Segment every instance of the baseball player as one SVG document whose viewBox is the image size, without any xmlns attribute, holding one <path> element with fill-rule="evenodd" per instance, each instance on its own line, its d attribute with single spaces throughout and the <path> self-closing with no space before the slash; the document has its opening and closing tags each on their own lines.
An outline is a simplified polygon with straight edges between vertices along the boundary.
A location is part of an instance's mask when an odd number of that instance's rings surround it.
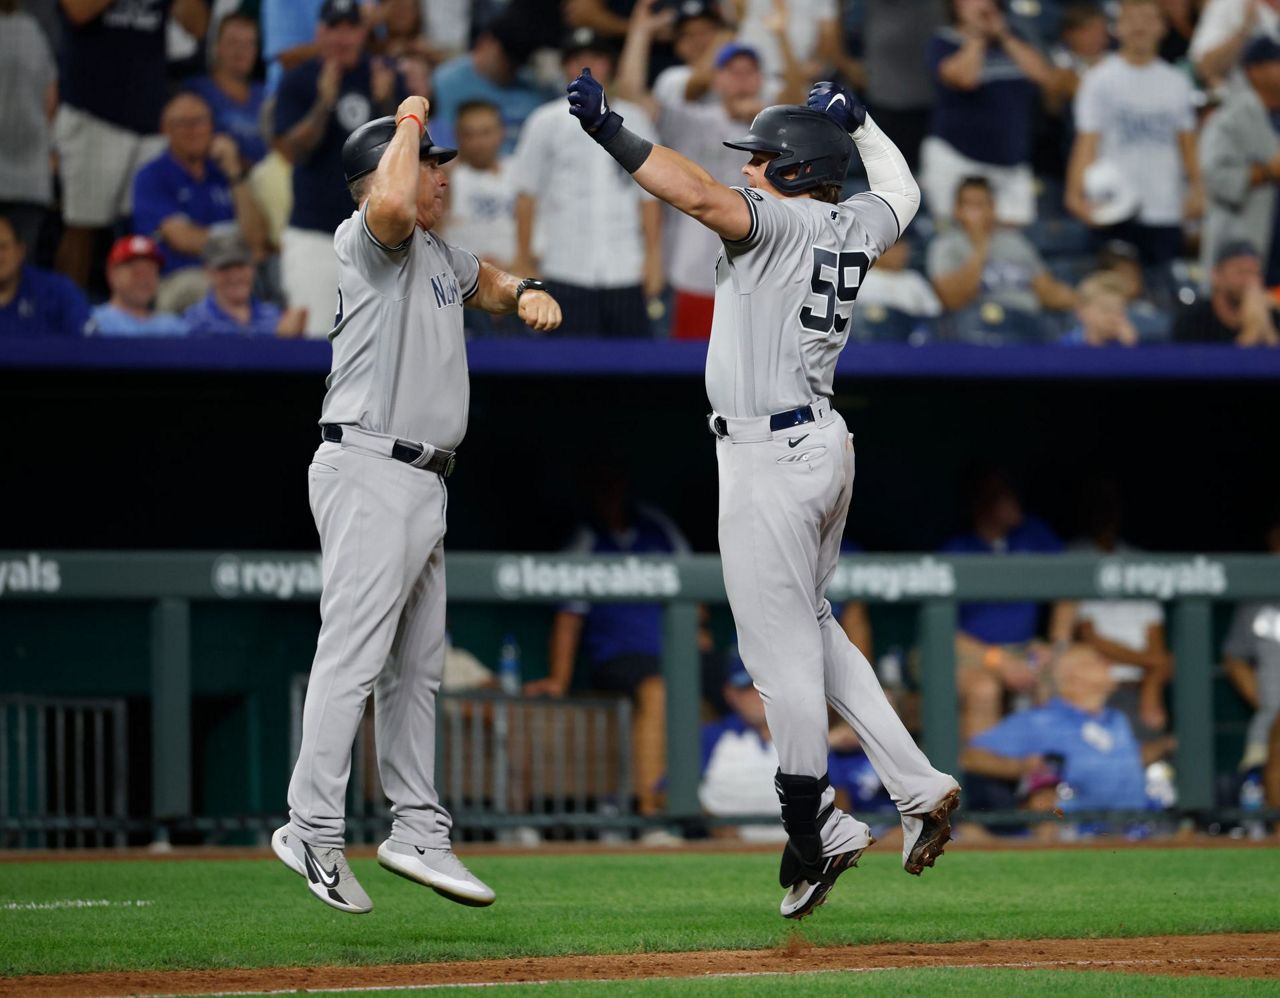
<svg viewBox="0 0 1280 998">
<path fill-rule="evenodd" d="M 339 263 L 338 309 L 332 333 L 333 361 L 321 414 L 321 444 L 309 469 L 309 495 L 321 542 L 323 572 L 322 623 L 305 702 L 301 748 L 288 792 L 291 819 L 272 836 L 273 851 L 325 904 L 353 914 L 371 911 L 372 903 L 352 874 L 344 855 L 344 805 L 353 741 L 370 692 L 376 702 L 376 744 L 381 783 L 392 804 L 392 831 L 377 853 L 380 865 L 464 905 L 489 906 L 495 892 L 471 874 L 450 849 L 451 820 L 434 791 L 435 702 L 445 658 L 445 577 L 443 548 L 448 478 L 467 427 L 469 394 L 462 311 L 463 304 L 497 314 L 516 312 L 534 330 L 554 329 L 561 319 L 559 306 L 537 281 L 521 280 L 443 242 L 433 232 L 443 214 L 446 173 L 440 168 L 457 153 L 433 144 L 427 129 L 429 102 L 414 95 L 401 103 L 396 115 L 367 123 L 348 136 L 342 152 L 345 178 L 358 210 L 339 226 L 333 239 Z"/>
<path fill-rule="evenodd" d="M 868 826 L 836 808 L 827 775 L 827 702 L 851 724 L 903 817 L 903 868 L 914 875 L 933 863 L 950 836 L 950 816 L 960 800 L 958 783 L 929 764 L 890 706 L 869 664 L 834 620 L 824 594 L 837 562 L 854 474 L 853 438 L 830 403 L 836 360 L 847 339 L 858 286 L 875 259 L 897 240 L 918 209 L 920 192 L 901 154 L 851 93 L 826 82 L 815 86 L 807 106 L 769 106 L 754 119 L 749 135 L 728 145 L 751 154 L 744 187 L 724 187 L 690 159 L 633 135 L 609 107 L 602 86 L 585 71 L 567 88 L 571 112 L 594 139 L 646 190 L 715 231 L 721 239 L 706 377 L 719 469 L 719 540 L 726 588 L 737 628 L 740 654 L 763 698 L 781 764 L 775 780 L 788 840 L 781 859 L 782 915 L 800 919 L 824 901 L 835 880 L 873 842 Z M 840 189 L 855 143 L 863 159 L 872 191 L 840 201 Z"/>
</svg>

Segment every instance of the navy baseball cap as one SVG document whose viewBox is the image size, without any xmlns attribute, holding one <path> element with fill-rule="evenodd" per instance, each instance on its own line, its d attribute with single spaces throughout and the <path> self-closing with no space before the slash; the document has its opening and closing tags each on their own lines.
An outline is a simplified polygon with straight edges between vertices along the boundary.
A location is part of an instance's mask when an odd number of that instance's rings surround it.
<svg viewBox="0 0 1280 998">
<path fill-rule="evenodd" d="M 1240 257 L 1251 257 L 1257 259 L 1261 257 L 1256 247 L 1250 242 L 1246 240 L 1235 240 L 1226 243 L 1217 250 L 1214 256 L 1214 266 L 1218 266 L 1226 261 Z"/>
<path fill-rule="evenodd" d="M 736 41 L 727 42 L 717 53 L 714 62 L 715 69 L 721 69 L 731 60 L 741 55 L 749 56 L 758 66 L 760 62 L 759 52 L 753 47 Z"/>
<path fill-rule="evenodd" d="M 714 21 L 719 24 L 723 23 L 718 4 L 709 0 L 677 0 L 668 6 L 675 8 L 675 26 L 679 26 L 686 21 L 702 18 L 706 18 Z"/>
<path fill-rule="evenodd" d="M 353 0 L 324 0 L 319 12 L 319 20 L 323 23 L 330 26 L 342 23 L 360 24 L 362 20 L 361 10 L 358 3 Z"/>
<path fill-rule="evenodd" d="M 1280 61 L 1280 42 L 1268 35 L 1263 35 L 1252 40 L 1243 51 L 1241 59 L 1243 65 L 1248 66 L 1266 62 Z"/>
</svg>

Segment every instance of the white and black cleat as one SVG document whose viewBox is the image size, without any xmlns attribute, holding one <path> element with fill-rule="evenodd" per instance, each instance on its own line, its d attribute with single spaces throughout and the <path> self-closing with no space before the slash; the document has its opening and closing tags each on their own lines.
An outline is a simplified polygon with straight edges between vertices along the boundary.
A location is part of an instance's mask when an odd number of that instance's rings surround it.
<svg viewBox="0 0 1280 998">
<path fill-rule="evenodd" d="M 823 904 L 840 874 L 856 866 L 865 849 L 873 845 L 875 840 L 871 839 L 864 847 L 822 858 L 820 866 L 810 869 L 800 868 L 798 860 L 794 860 L 796 867 L 796 877 L 788 887 L 780 906 L 780 914 L 787 919 L 802 919 Z M 784 857 L 792 854 L 784 852 Z"/>
<path fill-rule="evenodd" d="M 324 903 L 340 911 L 359 914 L 371 912 L 373 906 L 372 901 L 355 878 L 348 864 L 342 849 L 312 846 L 301 839 L 286 824 L 273 833 L 271 844 L 276 855 L 287 867 L 305 879 L 309 890 Z"/>
<path fill-rule="evenodd" d="M 960 805 L 960 787 L 956 785 L 944 795 L 940 802 L 927 812 L 913 815 L 904 814 L 901 818 L 904 832 L 903 853 L 903 868 L 910 874 L 919 876 L 925 867 L 933 867 L 951 837 L 951 815 Z"/>
<path fill-rule="evenodd" d="M 425 848 L 388 839 L 379 846 L 377 854 L 378 862 L 388 871 L 430 888 L 446 899 L 471 907 L 487 907 L 496 900 L 495 892 L 471 873 L 451 850 Z"/>
</svg>

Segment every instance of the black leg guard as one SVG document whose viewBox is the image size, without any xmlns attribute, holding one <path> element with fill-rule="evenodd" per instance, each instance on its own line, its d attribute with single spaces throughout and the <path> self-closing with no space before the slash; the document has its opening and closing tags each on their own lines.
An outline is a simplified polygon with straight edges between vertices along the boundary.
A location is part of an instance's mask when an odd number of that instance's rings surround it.
<svg viewBox="0 0 1280 998">
<path fill-rule="evenodd" d="M 783 851 L 779 876 L 781 887 L 788 888 L 802 878 L 816 880 L 821 866 L 822 854 L 821 829 L 833 810 L 833 804 L 821 809 L 821 799 L 829 784 L 828 776 L 814 777 L 785 774 L 779 770 L 775 776 L 775 786 L 781 805 L 783 823 L 788 835 L 788 841 Z"/>
</svg>

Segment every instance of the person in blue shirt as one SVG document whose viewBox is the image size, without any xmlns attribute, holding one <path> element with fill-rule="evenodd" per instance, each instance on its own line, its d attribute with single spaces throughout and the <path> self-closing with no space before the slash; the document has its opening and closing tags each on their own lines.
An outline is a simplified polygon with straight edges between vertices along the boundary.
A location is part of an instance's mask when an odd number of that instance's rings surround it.
<svg viewBox="0 0 1280 998">
<path fill-rule="evenodd" d="M 252 79 L 258 52 L 258 25 L 253 18 L 241 13 L 233 13 L 222 19 L 218 26 L 210 75 L 189 81 L 186 85 L 188 89 L 202 97 L 212 110 L 214 127 L 217 132 L 229 135 L 235 142 L 240 154 L 241 166 L 247 169 L 263 158 L 268 151 L 262 127 L 262 108 L 265 94 L 263 84 Z"/>
<path fill-rule="evenodd" d="M 1108 663 L 1095 650 L 1083 645 L 1073 645 L 1059 655 L 1053 669 L 1054 696 L 1044 705 L 1015 712 L 993 728 L 972 738 L 960 757 L 965 774 L 1025 785 L 1033 790 L 1026 804 L 1035 811 L 1058 807 L 1067 813 L 1102 810 L 1140 810 L 1148 808 L 1144 765 L 1168 752 L 1173 744 L 1169 735 L 1141 747 L 1124 713 L 1105 705 L 1115 686 Z"/>
<path fill-rule="evenodd" d="M 549 645 L 549 677 L 526 684 L 525 694 L 563 697 L 571 687 L 575 663 L 580 647 L 589 665 L 588 687 L 594 690 L 628 695 L 634 700 L 633 733 L 636 787 L 639 813 L 654 814 L 659 812 L 658 787 L 665 765 L 665 688 L 661 674 L 664 607 L 657 603 L 570 603 L 555 614 Z M 690 546 L 673 522 L 658 509 L 633 502 L 628 475 L 619 464 L 603 458 L 586 471 L 591 517 L 578 530 L 567 552 L 583 554 L 646 555 L 688 554 Z"/>
<path fill-rule="evenodd" d="M 433 77 L 432 129 L 437 141 L 452 144 L 458 108 L 465 103 L 483 101 L 500 108 L 504 130 L 503 155 L 511 156 L 514 152 L 521 128 L 530 114 L 553 96 L 542 92 L 522 73 L 521 68 L 532 49 L 528 27 L 512 14 L 505 14 L 491 21 L 476 39 L 470 52 L 460 55 L 438 67 Z"/>
<path fill-rule="evenodd" d="M 275 94 L 285 73 L 317 55 L 318 47 L 315 38 L 315 29 L 324 0 L 262 0 L 260 10 L 263 57 L 267 66 L 266 91 L 269 96 Z"/>
<path fill-rule="evenodd" d="M 265 220 L 246 182 L 235 142 L 228 136 L 214 133 L 212 113 L 206 101 L 191 92 L 172 97 L 162 113 L 161 124 L 169 149 L 140 169 L 134 180 L 134 231 L 157 240 L 163 261 L 156 305 L 159 311 L 179 312 L 203 295 L 206 289 L 200 256 L 213 226 L 236 226 L 255 249 L 262 250 L 266 241 Z"/>
<path fill-rule="evenodd" d="M 300 336 L 305 325 L 305 313 L 300 309 L 291 309 L 284 312 L 276 305 L 253 298 L 252 291 L 254 278 L 253 255 L 245 241 L 233 232 L 224 231 L 213 234 L 207 243 L 204 255 L 210 290 L 205 298 L 188 309 L 182 317 L 192 335 Z"/>
<path fill-rule="evenodd" d="M 1035 687 L 1037 668 L 1047 656 L 1047 646 L 1037 640 L 1040 611 L 1038 603 L 1027 601 L 1003 603 L 970 602 L 960 604 L 956 642 L 962 737 L 970 737 L 994 725 L 1004 713 L 1005 691 L 1025 695 Z M 952 554 L 1016 555 L 1060 553 L 1063 545 L 1042 520 L 1024 512 L 1020 498 L 1006 472 L 985 467 L 972 474 L 967 485 L 972 530 L 948 540 L 940 550 Z M 1050 629 L 1052 639 L 1065 638 L 1070 626 L 1064 609 L 1055 608 Z"/>
<path fill-rule="evenodd" d="M 96 307 L 93 311 L 87 331 L 91 334 L 105 336 L 181 336 L 187 333 L 186 322 L 177 315 L 152 311 L 152 304 L 159 284 L 162 259 L 159 249 L 152 239 L 141 235 L 123 236 L 112 245 L 106 264 L 106 275 L 111 294 L 109 301 Z"/>
<path fill-rule="evenodd" d="M 0 215 L 0 336 L 38 336 L 53 335 L 76 336 L 83 334 L 89 315 L 88 303 L 80 289 L 65 276 L 25 264 L 26 248 L 8 216 Z"/>
<path fill-rule="evenodd" d="M 1038 50 L 1012 33 L 996 0 L 951 0 L 951 25 L 940 30 L 931 40 L 927 51 L 936 91 L 930 134 L 922 144 L 920 184 L 930 211 L 938 218 L 950 218 L 959 181 L 968 176 L 986 176 L 995 193 L 998 218 L 1003 225 L 1024 226 L 1035 219 L 1035 195 L 1031 161 L 1034 118 L 1039 87 L 1050 85 L 1054 77 L 1052 66 Z"/>
</svg>

